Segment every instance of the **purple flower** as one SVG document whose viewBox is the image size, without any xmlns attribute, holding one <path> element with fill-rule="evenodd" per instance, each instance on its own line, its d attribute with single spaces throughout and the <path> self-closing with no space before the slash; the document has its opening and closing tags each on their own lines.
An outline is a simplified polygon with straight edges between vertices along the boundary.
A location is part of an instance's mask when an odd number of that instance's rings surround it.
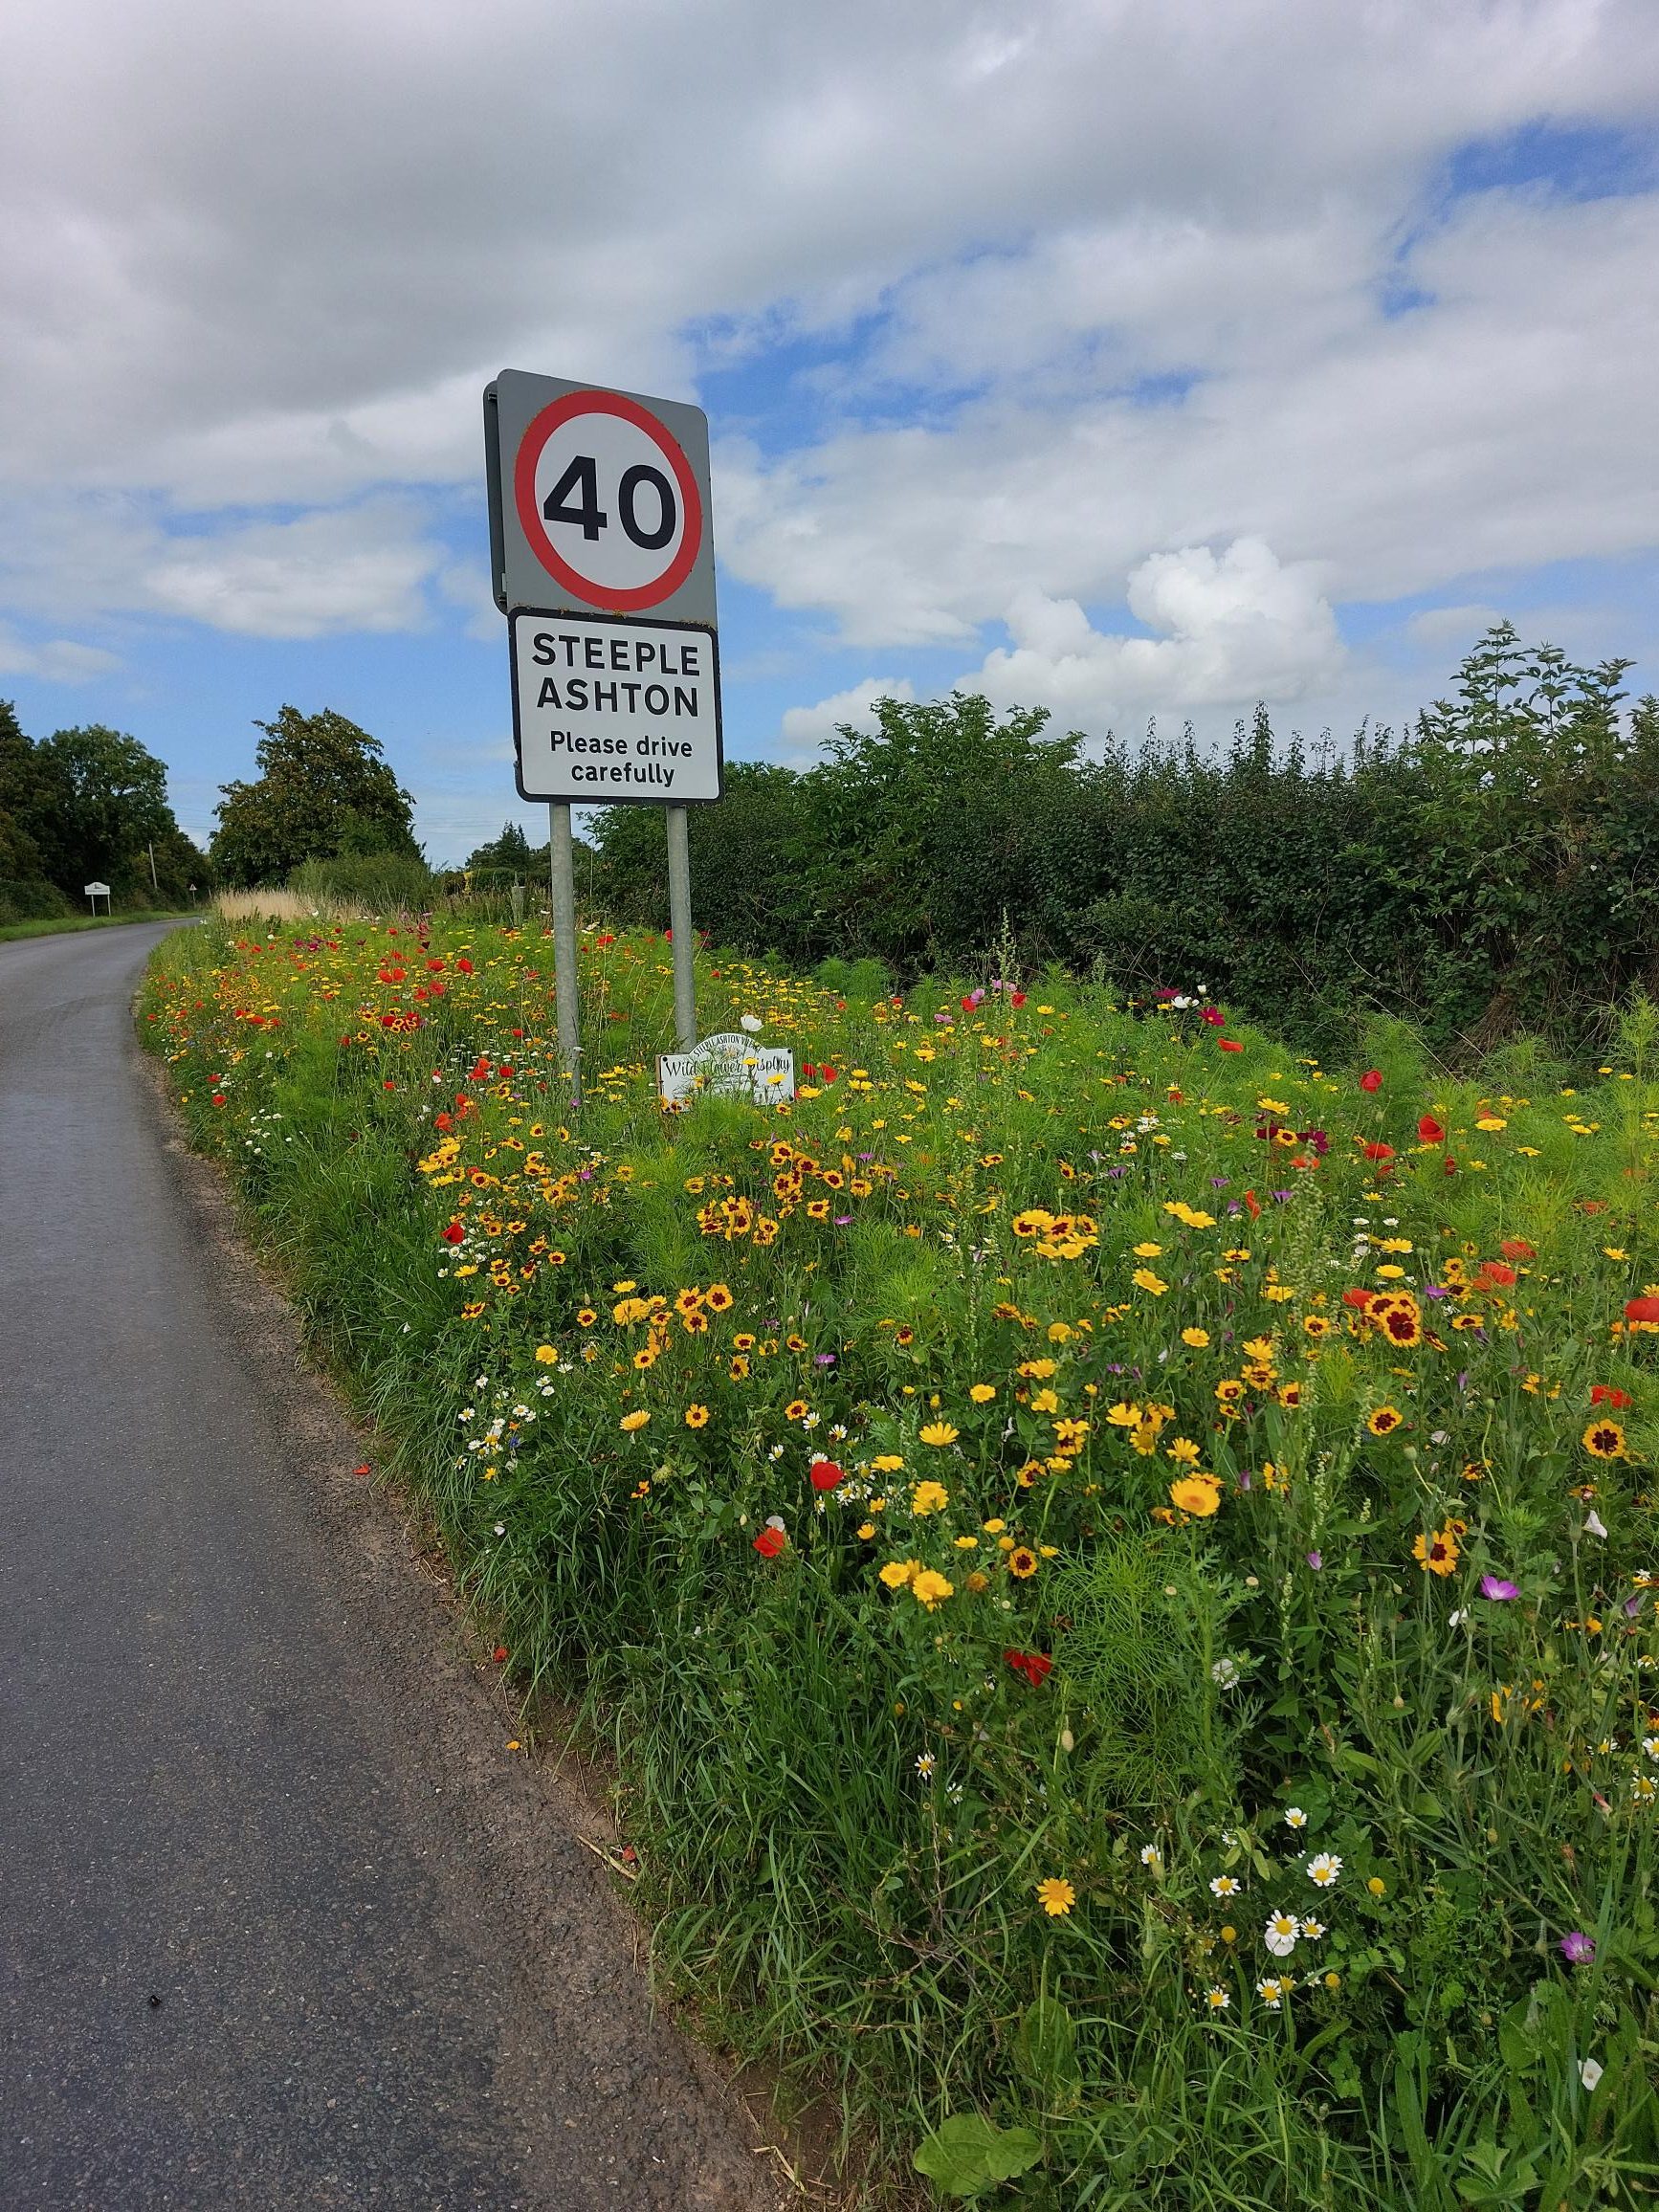
<svg viewBox="0 0 1659 2212">
<path fill-rule="evenodd" d="M 831 1353 L 827 1353 L 815 1356 L 814 1363 L 820 1366 L 828 1366 L 835 1363 L 837 1356 Z"/>
<path fill-rule="evenodd" d="M 1271 1195 L 1275 1203 L 1285 1203 L 1289 1201 L 1294 1193 L 1289 1189 L 1280 1189 L 1273 1191 Z"/>
<path fill-rule="evenodd" d="M 1120 1178 L 1127 1175 L 1129 1171 L 1126 1165 L 1117 1164 L 1109 1167 L 1106 1171 L 1109 1178 Z"/>
<path fill-rule="evenodd" d="M 1306 1555 L 1309 1565 L 1316 1571 L 1322 1571 L 1322 1554 L 1316 1550 L 1312 1550 Z"/>
<path fill-rule="evenodd" d="M 839 1217 L 834 1217 L 834 1226 L 847 1226 L 852 1222 L 852 1216 L 841 1216 Z"/>
<path fill-rule="evenodd" d="M 1512 1582 L 1487 1573 L 1482 1577 L 1480 1584 L 1481 1594 L 1490 1601 L 1502 1602 L 1517 1599 L 1520 1594 L 1517 1586 Z"/>
<path fill-rule="evenodd" d="M 1211 1187 L 1218 1189 L 1226 1187 L 1230 1179 L 1226 1177 L 1212 1177 L 1210 1180 Z"/>
<path fill-rule="evenodd" d="M 1585 1933 L 1574 1930 L 1560 1939 L 1559 1948 L 1569 1962 L 1576 1965 L 1588 1963 L 1594 1959 L 1596 1949 L 1595 1941 Z"/>
<path fill-rule="evenodd" d="M 1236 1200 L 1228 1200 L 1228 1212 L 1229 1216 L 1236 1216 L 1242 1213 L 1243 1209 L 1241 1203 Z"/>
<path fill-rule="evenodd" d="M 1449 1294 L 1447 1287 L 1431 1283 L 1423 1285 L 1425 1294 L 1430 1298 L 1438 1300 Z"/>
</svg>

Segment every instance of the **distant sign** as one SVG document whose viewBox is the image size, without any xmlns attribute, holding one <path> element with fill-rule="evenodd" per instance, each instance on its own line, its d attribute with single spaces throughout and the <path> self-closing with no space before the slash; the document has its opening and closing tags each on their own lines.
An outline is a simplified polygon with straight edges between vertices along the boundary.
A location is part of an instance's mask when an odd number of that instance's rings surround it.
<svg viewBox="0 0 1659 2212">
<path fill-rule="evenodd" d="M 502 371 L 486 389 L 484 399 L 494 592 L 503 613 L 519 608 L 651 616 L 715 627 L 716 609 L 706 415 L 697 407 L 519 371 Z"/>
<path fill-rule="evenodd" d="M 666 1103 L 681 1103 L 699 1095 L 746 1097 L 759 1104 L 773 1104 L 795 1096 L 795 1067 L 791 1051 L 760 1047 L 752 1036 L 741 1033 L 723 1033 L 704 1039 L 691 1051 L 658 1056 L 658 1093 Z"/>
<path fill-rule="evenodd" d="M 517 610 L 508 618 L 518 788 L 522 798 L 570 804 L 656 803 L 674 805 L 719 801 L 721 795 L 722 757 L 717 638 L 701 626 Z"/>
<path fill-rule="evenodd" d="M 104 882 L 93 882 L 84 887 L 84 894 L 90 897 L 101 896 L 108 897 L 110 894 L 110 887 Z"/>
</svg>

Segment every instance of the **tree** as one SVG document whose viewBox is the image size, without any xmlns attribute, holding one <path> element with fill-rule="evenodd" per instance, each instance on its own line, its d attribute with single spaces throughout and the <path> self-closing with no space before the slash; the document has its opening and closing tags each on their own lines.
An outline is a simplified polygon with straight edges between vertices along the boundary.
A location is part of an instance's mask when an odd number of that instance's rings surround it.
<svg viewBox="0 0 1659 2212">
<path fill-rule="evenodd" d="M 166 768 L 137 739 L 100 724 L 58 730 L 35 747 L 35 762 L 48 814 L 33 830 L 52 876 L 70 896 L 77 896 L 86 880 L 116 881 L 151 841 L 178 831 L 166 796 Z"/>
<path fill-rule="evenodd" d="M 274 721 L 254 723 L 266 733 L 257 749 L 258 780 L 225 785 L 210 856 L 225 882 L 243 887 L 279 882 L 307 860 L 384 854 L 417 859 L 423 855 L 412 834 L 412 800 L 384 760 L 381 742 L 343 717 L 327 709 L 308 717 L 285 703 Z"/>
<path fill-rule="evenodd" d="M 526 875 L 539 862 L 543 869 L 547 860 L 547 849 L 544 844 L 539 852 L 531 847 L 523 830 L 512 822 L 504 824 L 498 838 L 476 847 L 463 865 L 468 872 L 507 872 L 520 876 Z"/>
</svg>

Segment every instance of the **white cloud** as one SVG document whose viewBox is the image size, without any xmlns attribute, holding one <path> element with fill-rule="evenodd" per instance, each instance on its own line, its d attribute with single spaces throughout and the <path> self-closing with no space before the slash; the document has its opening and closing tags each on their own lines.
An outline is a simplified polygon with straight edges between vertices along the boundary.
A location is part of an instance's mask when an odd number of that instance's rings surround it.
<svg viewBox="0 0 1659 2212">
<path fill-rule="evenodd" d="M 1305 571 L 1283 568 L 1261 539 L 1243 538 L 1219 555 L 1203 545 L 1150 557 L 1132 573 L 1128 590 L 1130 611 L 1158 636 L 1103 634 L 1093 628 L 1079 604 L 1029 590 L 1017 596 L 1006 616 L 1014 646 L 994 651 L 961 688 L 982 691 L 997 704 L 1049 705 L 1061 726 L 1079 723 L 1096 733 L 1127 715 L 1247 706 L 1261 698 L 1292 702 L 1338 681 L 1345 659 L 1333 610 Z"/>
<path fill-rule="evenodd" d="M 26 641 L 8 626 L 0 625 L 0 675 L 28 676 L 63 684 L 82 683 L 106 675 L 120 665 L 118 657 L 104 650 L 69 639 L 57 638 L 35 642 Z"/>
<path fill-rule="evenodd" d="M 1320 647 L 1312 616 L 1176 614 L 1151 641 L 1078 635 L 1063 608 L 1108 603 L 1159 549 L 1263 543 L 1334 600 L 1425 592 L 1480 568 L 1626 553 L 1655 540 L 1659 203 L 1496 192 L 1436 213 L 1444 165 L 1460 144 L 1537 124 L 1643 129 L 1659 104 L 1659 10 L 1631 0 L 1373 0 L 1360 10 L 1271 0 L 980 0 L 957 11 L 851 0 L 832 10 L 672 0 L 478 0 L 468 10 L 330 0 L 211 10 L 201 0 L 19 0 L 0 20 L 0 70 L 13 95 L 0 150 L 0 492 L 26 521 L 0 545 L 0 603 L 63 626 L 74 609 L 200 621 L 241 634 L 289 639 L 415 626 L 445 564 L 417 497 L 478 481 L 482 381 L 507 363 L 690 395 L 703 363 L 749 364 L 764 415 L 795 339 L 828 358 L 763 427 L 725 421 L 716 520 L 728 570 L 878 653 L 941 642 L 977 655 L 984 624 L 1013 620 L 1012 664 L 1058 627 L 1072 642 L 1049 655 L 1093 697 L 1132 696 L 1139 672 L 1200 692 L 1260 666 L 1297 694 Z M 1404 282 L 1422 298 L 1402 315 L 1382 303 Z"/>
<path fill-rule="evenodd" d="M 0 590 L 12 605 L 43 615 L 67 606 L 83 616 L 142 614 L 192 621 L 222 631 L 275 639 L 302 639 L 345 632 L 404 630 L 418 627 L 426 617 L 425 583 L 444 559 L 443 549 L 427 536 L 423 512 L 408 498 L 390 495 L 285 519 L 194 528 L 163 528 L 149 502 L 115 497 L 90 501 L 60 498 L 14 503 L 0 540 Z"/>
<path fill-rule="evenodd" d="M 842 723 L 874 729 L 875 720 L 873 710 L 875 701 L 886 697 L 909 702 L 916 697 L 909 679 L 872 677 L 809 706 L 787 708 L 782 717 L 781 733 L 785 752 L 799 756 L 815 755 Z"/>
</svg>

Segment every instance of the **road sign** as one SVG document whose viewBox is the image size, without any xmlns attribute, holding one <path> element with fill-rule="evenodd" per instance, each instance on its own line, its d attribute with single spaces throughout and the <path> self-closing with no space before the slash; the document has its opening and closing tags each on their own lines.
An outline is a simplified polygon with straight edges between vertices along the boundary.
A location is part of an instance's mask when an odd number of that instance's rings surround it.
<svg viewBox="0 0 1659 2212">
<path fill-rule="evenodd" d="M 570 807 L 579 803 L 665 805 L 675 1027 L 682 1049 L 697 1043 L 687 806 L 721 797 L 720 705 L 706 415 L 691 406 L 520 371 L 502 371 L 485 390 L 483 403 L 493 593 L 508 623 L 519 792 L 550 805 L 549 877 L 560 1051 L 579 1103 L 576 925 Z"/>
<path fill-rule="evenodd" d="M 560 804 L 657 803 L 672 806 L 718 801 L 721 795 L 722 756 L 716 633 L 699 626 L 516 609 L 509 618 L 517 780 L 521 797 Z"/>
<path fill-rule="evenodd" d="M 503 613 L 518 608 L 636 616 L 716 626 L 706 415 L 697 407 L 520 372 L 502 371 L 484 393 L 494 592 Z"/>
</svg>

